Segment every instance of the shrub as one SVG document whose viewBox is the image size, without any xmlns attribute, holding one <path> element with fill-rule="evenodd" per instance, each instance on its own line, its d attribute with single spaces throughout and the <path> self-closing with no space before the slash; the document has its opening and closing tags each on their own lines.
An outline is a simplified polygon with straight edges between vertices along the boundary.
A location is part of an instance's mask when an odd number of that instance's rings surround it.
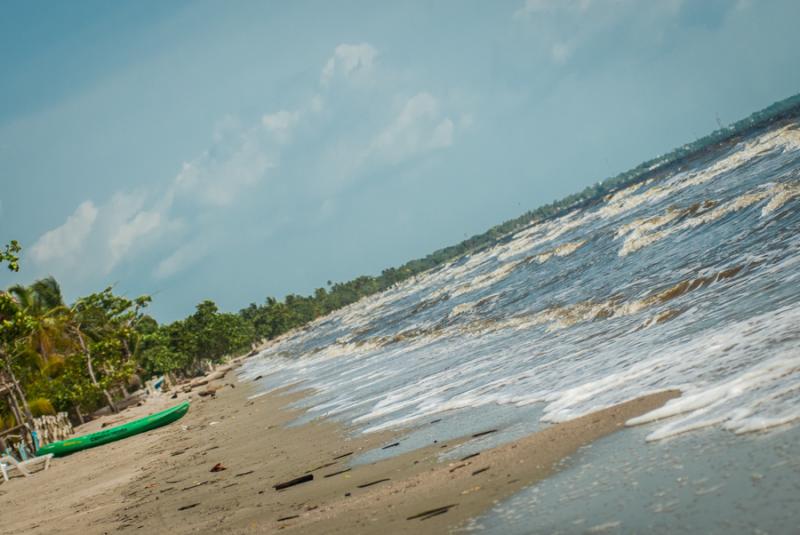
<svg viewBox="0 0 800 535">
<path fill-rule="evenodd" d="M 49 356 L 46 364 L 43 371 L 48 377 L 53 378 L 57 377 L 63 373 L 66 365 L 64 356 L 55 354 Z"/>
<path fill-rule="evenodd" d="M 9 429 L 16 426 L 16 420 L 12 414 L 8 414 L 6 415 L 0 415 L 0 430 Z"/>
<path fill-rule="evenodd" d="M 49 399 L 43 398 L 38 398 L 29 401 L 29 407 L 34 417 L 38 417 L 44 415 L 55 415 L 56 412 L 52 404 Z"/>
</svg>

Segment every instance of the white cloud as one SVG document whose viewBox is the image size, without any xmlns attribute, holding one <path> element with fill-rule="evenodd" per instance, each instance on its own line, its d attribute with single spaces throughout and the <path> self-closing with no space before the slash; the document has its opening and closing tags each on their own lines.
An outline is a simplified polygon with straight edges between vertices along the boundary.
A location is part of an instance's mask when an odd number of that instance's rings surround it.
<svg viewBox="0 0 800 535">
<path fill-rule="evenodd" d="M 153 273 L 155 277 L 161 279 L 169 277 L 187 268 L 207 255 L 208 251 L 208 247 L 198 240 L 193 241 L 180 247 L 159 263 Z"/>
<path fill-rule="evenodd" d="M 268 169 L 276 166 L 277 155 L 269 143 L 263 139 L 263 131 L 261 127 L 255 127 L 248 130 L 229 133 L 210 149 L 191 162 L 185 162 L 175 180 L 177 192 L 196 199 L 205 204 L 215 206 L 230 206 L 242 191 L 259 183 Z"/>
<path fill-rule="evenodd" d="M 300 112 L 291 112 L 286 110 L 282 110 L 275 113 L 262 116 L 262 124 L 266 129 L 274 134 L 279 141 L 284 142 L 288 140 L 291 132 L 300 119 Z"/>
<path fill-rule="evenodd" d="M 321 84 L 328 85 L 338 74 L 347 79 L 364 79 L 372 69 L 378 52 L 373 46 L 367 43 L 359 44 L 341 44 L 336 47 L 334 54 L 326 63 L 321 73 Z"/>
<path fill-rule="evenodd" d="M 535 60 L 549 61 L 558 64 L 565 64 L 580 54 L 582 50 L 590 49 L 610 36 L 621 43 L 628 39 L 638 47 L 661 46 L 665 32 L 669 32 L 675 18 L 681 11 L 685 0 L 662 0 L 647 3 L 646 7 L 635 0 L 528 0 L 514 13 L 513 18 L 529 30 L 528 38 L 532 46 Z"/>
<path fill-rule="evenodd" d="M 421 92 L 409 99 L 395 119 L 375 138 L 368 152 L 370 158 L 385 161 L 389 163 L 397 163 L 417 155 L 452 145 L 453 141 L 454 123 L 449 117 L 444 117 L 440 110 L 440 105 L 436 98 L 426 92 Z"/>
<path fill-rule="evenodd" d="M 443 111 L 441 103 L 428 92 L 420 92 L 408 99 L 398 101 L 397 112 L 381 127 L 375 125 L 368 106 L 360 96 L 345 90 L 351 85 L 344 85 L 341 91 L 326 91 L 324 87 L 314 87 L 308 98 L 295 107 L 267 113 L 249 123 L 231 115 L 224 116 L 214 127 L 208 149 L 183 164 L 178 173 L 159 188 L 144 192 L 120 192 L 96 206 L 90 201 L 83 202 L 61 226 L 43 234 L 29 252 L 38 265 L 67 280 L 88 281 L 105 277 L 128 262 L 153 262 L 145 269 L 158 279 L 167 278 L 189 268 L 205 257 L 228 237 L 218 232 L 219 227 L 246 196 L 263 193 L 262 183 L 281 179 L 275 170 L 285 154 L 288 163 L 294 155 L 285 151 L 303 133 L 329 128 L 328 121 L 339 122 L 343 119 L 350 125 L 341 136 L 325 137 L 314 152 L 304 151 L 301 165 L 308 165 L 309 173 L 287 173 L 287 177 L 308 181 L 307 188 L 322 198 L 318 221 L 327 220 L 337 209 L 336 196 L 344 185 L 358 180 L 368 167 L 396 164 L 453 145 L 456 130 L 466 129 L 473 122 L 470 115 L 458 114 L 455 120 Z M 340 81 L 380 83 L 373 75 L 379 51 L 367 43 L 338 45 L 320 75 L 324 86 Z M 259 205 L 266 206 L 291 189 L 286 182 L 277 186 Z"/>
<path fill-rule="evenodd" d="M 193 211 L 190 223 L 194 225 L 193 232 L 203 236 L 204 219 L 214 210 L 228 207 L 263 179 L 267 170 L 275 166 L 280 153 L 279 148 L 290 136 L 292 130 L 301 117 L 301 113 L 282 110 L 265 116 L 254 126 L 245 129 L 236 117 L 226 116 L 215 126 L 212 146 L 193 161 L 184 163 L 180 172 L 164 189 L 148 194 L 119 192 L 98 207 L 86 200 L 61 226 L 43 234 L 31 249 L 32 257 L 40 267 L 71 279 L 104 276 L 133 255 L 153 250 L 154 246 L 165 247 L 185 230 L 183 221 L 174 217 L 178 204 Z M 200 248 L 181 248 L 159 264 L 155 272 L 160 276 L 166 276 L 188 266 Z M 92 259 L 79 272 L 72 270 L 84 256 Z"/>
<path fill-rule="evenodd" d="M 73 214 L 69 216 L 62 225 L 43 234 L 31 248 L 31 255 L 34 261 L 41 265 L 53 263 L 72 265 L 81 255 L 87 239 L 91 232 L 99 211 L 92 201 L 87 200 L 80 204 Z"/>
<path fill-rule="evenodd" d="M 142 240 L 158 231 L 162 221 L 161 213 L 153 211 L 140 211 L 131 218 L 120 225 L 112 235 L 109 242 L 110 257 L 108 272 L 121 260 Z"/>
<path fill-rule="evenodd" d="M 166 213 L 156 209 L 144 210 L 146 195 L 139 193 L 117 193 L 99 207 L 90 201 L 84 201 L 62 225 L 43 234 L 31 248 L 30 253 L 37 266 L 50 273 L 71 279 L 81 279 L 107 275 L 121 262 L 135 253 L 145 249 L 163 236 L 179 229 L 179 222 L 170 220 Z M 80 264 L 81 270 L 73 269 Z"/>
<path fill-rule="evenodd" d="M 437 126 L 434 130 L 427 148 L 430 149 L 443 148 L 451 146 L 453 142 L 453 132 L 454 126 L 452 120 L 449 118 L 444 118 Z"/>
<path fill-rule="evenodd" d="M 179 227 L 179 223 L 169 218 L 171 198 L 149 196 L 142 192 L 119 192 L 112 196 L 110 200 L 100 206 L 96 224 L 88 244 L 93 260 L 93 267 L 104 275 L 109 273 L 124 260 L 144 250 L 164 236 L 176 231 Z"/>
</svg>

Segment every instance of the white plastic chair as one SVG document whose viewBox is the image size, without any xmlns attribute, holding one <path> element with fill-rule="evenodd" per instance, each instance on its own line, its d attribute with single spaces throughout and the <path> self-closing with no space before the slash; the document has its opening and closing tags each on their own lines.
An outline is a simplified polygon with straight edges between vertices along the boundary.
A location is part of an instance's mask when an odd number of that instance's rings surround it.
<svg viewBox="0 0 800 535">
<path fill-rule="evenodd" d="M 24 477 L 30 477 L 30 473 L 28 470 L 28 466 L 41 463 L 44 464 L 43 470 L 48 470 L 50 462 L 53 457 L 53 454 L 47 454 L 47 455 L 35 457 L 25 461 L 20 462 L 7 455 L 0 457 L 0 472 L 5 481 L 9 481 L 8 470 L 16 468 Z"/>
</svg>

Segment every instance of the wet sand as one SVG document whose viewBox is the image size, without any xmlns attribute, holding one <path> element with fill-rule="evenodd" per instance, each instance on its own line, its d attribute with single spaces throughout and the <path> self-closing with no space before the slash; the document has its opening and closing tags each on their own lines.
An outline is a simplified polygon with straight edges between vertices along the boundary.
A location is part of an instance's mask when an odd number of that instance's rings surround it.
<svg viewBox="0 0 800 535">
<path fill-rule="evenodd" d="M 197 390 L 170 400 L 167 395 L 114 416 L 112 420 L 135 419 L 190 397 L 193 406 L 182 420 L 158 430 L 54 461 L 48 471 L 35 473 L 31 478 L 16 477 L 0 487 L 0 533 L 192 533 L 210 532 L 233 533 L 444 533 L 486 510 L 494 503 L 551 474 L 562 459 L 595 440 L 621 428 L 626 420 L 652 410 L 680 393 L 673 391 L 658 393 L 562 423 L 461 461 L 438 461 L 439 454 L 470 438 L 436 444 L 375 463 L 349 468 L 349 462 L 356 454 L 401 440 L 389 433 L 350 436 L 347 429 L 332 421 L 316 421 L 296 427 L 284 427 L 301 413 L 286 406 L 303 395 L 274 393 L 248 400 L 255 392 L 251 384 L 234 383 L 232 376 L 212 384 L 221 387 L 214 397 L 198 397 Z M 280 483 L 311 475 L 314 479 L 280 490 L 273 489 Z M 78 432 L 90 432 L 103 423 L 96 421 Z M 224 469 L 211 471 L 218 463 Z"/>
</svg>

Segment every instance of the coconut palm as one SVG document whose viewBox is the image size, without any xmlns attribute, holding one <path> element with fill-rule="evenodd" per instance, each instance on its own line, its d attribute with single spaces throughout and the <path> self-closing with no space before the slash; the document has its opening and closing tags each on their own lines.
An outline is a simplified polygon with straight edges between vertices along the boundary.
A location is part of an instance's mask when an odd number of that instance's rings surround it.
<svg viewBox="0 0 800 535">
<path fill-rule="evenodd" d="M 25 339 L 26 344 L 18 345 L 17 350 L 20 356 L 34 358 L 39 370 L 45 370 L 51 365 L 51 361 L 63 361 L 62 353 L 71 346 L 71 341 L 67 335 L 65 325 L 68 310 L 64 303 L 59 284 L 54 278 L 48 277 L 37 281 L 29 286 L 16 285 L 9 288 L 8 293 L 14 296 L 21 309 L 32 321 L 32 329 Z"/>
</svg>

